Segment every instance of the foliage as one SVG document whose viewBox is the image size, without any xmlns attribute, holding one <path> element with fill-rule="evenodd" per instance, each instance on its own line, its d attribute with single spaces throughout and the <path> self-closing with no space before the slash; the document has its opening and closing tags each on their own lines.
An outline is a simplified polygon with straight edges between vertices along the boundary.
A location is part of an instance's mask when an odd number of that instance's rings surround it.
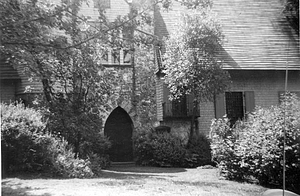
<svg viewBox="0 0 300 196">
<path fill-rule="evenodd" d="M 155 83 L 156 77 L 155 72 L 156 68 L 153 59 L 154 54 L 153 53 L 153 46 L 149 45 L 141 45 L 135 47 L 136 77 L 138 101 L 137 108 L 138 120 L 142 125 L 147 124 L 152 124 L 156 119 L 156 106 Z"/>
<path fill-rule="evenodd" d="M 166 41 L 166 52 L 164 56 L 165 72 L 165 82 L 167 83 L 171 93 L 174 98 L 178 98 L 185 94 L 194 93 L 198 101 L 203 100 L 212 100 L 214 94 L 217 94 L 225 90 L 229 81 L 229 75 L 226 71 L 222 70 L 222 63 L 217 59 L 216 55 L 221 46 L 222 37 L 223 37 L 220 26 L 213 17 L 212 13 L 206 10 L 198 11 L 187 10 L 190 13 L 184 13 L 178 27 L 170 36 Z"/>
<path fill-rule="evenodd" d="M 45 126 L 45 122 L 42 121 L 42 116 L 39 112 L 32 109 L 24 109 L 24 106 L 21 104 L 15 105 L 9 105 L 1 104 L 1 144 L 3 156 L 2 163 L 4 166 L 5 173 L 11 170 L 15 171 L 22 170 L 31 170 L 29 169 L 37 170 L 43 165 L 47 166 L 47 163 L 43 164 L 41 157 L 43 157 L 43 152 L 36 152 L 36 149 L 32 148 L 36 146 L 36 144 L 32 139 L 37 139 L 38 145 L 44 141 L 39 141 L 38 133 L 42 132 Z"/>
<path fill-rule="evenodd" d="M 64 103 L 57 103 L 57 108 L 53 108 L 51 112 L 47 112 L 46 115 L 48 117 L 48 121 L 47 130 L 52 133 L 60 136 L 66 139 L 70 144 L 74 146 L 75 157 L 78 157 L 86 159 L 91 154 L 97 153 L 99 157 L 100 156 L 106 157 L 105 156 L 107 150 L 111 145 L 107 138 L 102 135 L 100 131 L 102 125 L 102 121 L 98 114 L 94 114 L 88 111 L 84 112 L 74 113 L 72 106 L 74 105 L 65 103 L 62 101 Z"/>
<path fill-rule="evenodd" d="M 91 177 L 99 173 L 99 168 L 96 168 L 93 164 L 96 157 L 92 157 L 91 159 L 82 159 L 74 158 L 75 155 L 72 148 L 67 141 L 45 131 L 45 127 L 46 123 L 42 120 L 43 117 L 40 111 L 37 111 L 31 108 L 26 108 L 21 104 L 11 105 L 1 104 L 1 138 L 2 158 L 2 162 L 4 173 L 25 172 L 54 173 L 53 174 L 66 177 Z M 99 163 L 98 167 L 102 167 Z"/>
<path fill-rule="evenodd" d="M 124 80 L 125 72 L 130 78 L 131 69 L 123 70 L 107 69 L 102 65 L 101 58 L 110 48 L 116 49 L 123 48 L 130 49 L 135 42 L 138 55 L 136 61 L 138 97 L 138 113 L 142 122 L 152 120 L 154 116 L 154 66 L 151 53 L 149 53 L 150 46 L 142 45 L 150 41 L 142 33 L 135 33 L 134 39 L 131 34 L 134 27 L 138 26 L 143 29 L 150 22 L 146 10 L 153 7 L 148 4 L 138 5 L 135 1 L 134 10 L 125 16 L 118 17 L 113 21 L 109 21 L 106 17 L 103 10 L 99 9 L 99 18 L 93 23 L 88 22 L 89 18 L 80 14 L 80 7 L 87 2 L 80 0 L 64 1 L 60 4 L 41 1 L 22 1 L 16 0 L 12 1 L 4 0 L 1 4 L 1 13 L 6 17 L 1 17 L 0 23 L 1 33 L 1 55 L 5 55 L 7 61 L 20 69 L 33 80 L 42 81 L 45 98 L 38 103 L 49 108 L 48 118 L 49 122 L 47 129 L 54 134 L 59 134 L 68 140 L 74 147 L 76 156 L 87 157 L 86 150 L 81 148 L 91 144 L 90 135 L 98 135 L 102 125 L 102 119 L 107 112 L 111 110 L 111 103 L 119 102 L 119 98 L 128 99 L 132 97 L 130 86 L 125 97 L 122 87 L 128 85 L 129 81 Z M 121 38 L 120 33 L 126 34 L 126 38 Z M 143 9 L 139 16 L 135 13 Z M 102 142 L 91 139 L 97 143 Z"/>
<path fill-rule="evenodd" d="M 212 160 L 217 163 L 221 173 L 225 175 L 228 179 L 245 180 L 247 176 L 247 172 L 242 171 L 240 165 L 238 164 L 240 160 L 238 158 L 235 152 L 236 150 L 236 141 L 238 137 L 237 129 L 231 127 L 229 119 L 225 118 L 226 119 L 213 119 L 211 127 L 211 134 L 212 140 L 211 144 L 212 154 Z"/>
<path fill-rule="evenodd" d="M 220 26 L 215 19 L 212 13 L 209 9 L 198 9 L 194 10 L 188 10 L 181 16 L 179 24 L 173 32 L 171 32 L 169 38 L 166 40 L 165 45 L 166 51 L 163 57 L 165 66 L 163 71 L 165 74 L 164 79 L 166 84 L 167 84 L 171 94 L 170 99 L 180 99 L 183 95 L 190 94 L 194 95 L 193 106 L 190 134 L 190 140 L 194 135 L 194 126 L 197 103 L 208 100 L 212 101 L 215 95 L 223 92 L 228 88 L 230 80 L 230 76 L 228 72 L 222 69 L 222 62 L 218 59 L 217 54 L 221 49 L 221 44 L 223 36 Z"/>
<path fill-rule="evenodd" d="M 254 177 L 258 180 L 260 184 L 273 184 L 278 186 L 282 184 L 283 156 L 283 133 L 285 130 L 286 143 L 285 141 L 286 163 L 286 183 L 289 189 L 295 190 L 299 187 L 300 173 L 300 115 L 300 100 L 294 95 L 286 95 L 279 106 L 275 106 L 267 109 L 258 107 L 253 114 L 249 114 L 248 119 L 231 129 L 227 120 L 214 120 L 211 127 L 212 135 L 212 147 L 213 160 L 217 162 L 220 167 L 224 171 L 227 178 L 239 180 L 246 180 L 250 177 Z"/>
<path fill-rule="evenodd" d="M 297 33 L 299 37 L 299 0 L 283 0 L 284 7 L 283 9 L 283 13 L 293 29 L 297 32 Z"/>
<path fill-rule="evenodd" d="M 107 137 L 103 136 L 98 132 L 97 132 L 93 134 L 95 135 L 90 135 L 90 137 L 85 139 L 85 140 L 80 143 L 80 154 L 85 157 L 83 158 L 89 158 L 87 157 L 94 154 L 92 153 L 95 153 L 99 155 L 105 155 L 107 151 L 111 146 L 111 144 Z"/>
<path fill-rule="evenodd" d="M 188 164 L 189 167 L 194 167 L 213 164 L 211 161 L 211 155 L 210 142 L 206 136 L 201 134 L 200 135 L 196 135 L 190 139 L 188 144 L 186 148 L 187 150 L 187 155 L 186 160 Z M 192 159 L 188 159 L 189 156 Z"/>
<path fill-rule="evenodd" d="M 177 167 L 181 165 L 182 160 L 184 160 L 185 150 L 182 139 L 167 133 L 156 133 L 153 131 L 144 131 L 143 133 L 139 133 L 134 140 L 135 148 L 135 155 L 137 163 L 143 165 L 148 165 L 164 167 Z"/>
<path fill-rule="evenodd" d="M 208 139 L 204 136 L 200 136 L 193 139 L 187 147 L 185 143 L 179 136 L 176 136 L 171 133 L 162 132 L 158 133 L 151 129 L 145 130 L 137 132 L 134 138 L 134 143 L 135 155 L 137 164 L 143 165 L 147 165 L 163 167 L 195 167 L 207 164 L 211 164 L 211 159 L 209 143 Z"/>
<path fill-rule="evenodd" d="M 88 160 L 81 159 L 77 158 L 74 158 L 75 155 L 72 148 L 68 148 L 67 146 L 67 142 L 64 142 L 64 144 L 62 144 L 61 152 L 55 156 L 53 162 L 54 172 L 56 175 L 68 178 L 87 178 L 92 177 L 94 176 L 94 172 L 99 172 L 98 168 L 93 168 L 94 170 L 91 169 L 91 162 Z"/>
<path fill-rule="evenodd" d="M 154 93 L 154 66 L 151 53 L 147 53 L 149 46 L 144 46 L 154 41 L 139 33 L 135 33 L 135 37 L 130 33 L 135 28 L 141 28 L 152 23 L 147 13 L 154 6 L 152 1 L 135 5 L 127 16 L 118 17 L 113 21 L 109 21 L 106 17 L 103 10 L 99 9 L 99 18 L 89 24 L 89 18 L 80 14 L 80 7 L 85 1 L 81 0 L 63 1 L 59 4 L 43 1 L 31 0 L 27 1 L 15 0 L 5 0 L 0 2 L 0 12 L 5 16 L 0 18 L 1 40 L 0 52 L 8 63 L 21 70 L 32 80 L 39 80 L 43 85 L 44 98 L 39 103 L 47 109 L 46 117 L 48 118 L 47 131 L 65 138 L 70 145 L 74 146 L 75 157 L 86 158 L 95 154 L 99 157 L 106 157 L 105 150 L 109 145 L 106 140 L 98 136 L 102 125 L 103 114 L 110 110 L 110 103 L 117 101 L 122 91 L 118 91 L 120 76 L 123 80 L 123 72 L 104 68 L 100 58 L 110 49 L 131 48 L 133 43 L 141 50 L 139 54 L 145 53 L 145 59 L 137 58 L 137 81 L 140 88 L 137 100 L 139 119 L 142 123 L 151 123 L 155 114 Z M 128 37 L 121 38 L 120 33 L 128 33 Z M 163 3 L 163 1 L 158 1 L 157 3 Z M 128 81 L 124 81 L 127 86 Z M 129 98 L 124 95 L 124 99 Z M 191 2 L 183 1 L 190 4 Z M 150 73 L 152 77 L 148 77 Z"/>
</svg>

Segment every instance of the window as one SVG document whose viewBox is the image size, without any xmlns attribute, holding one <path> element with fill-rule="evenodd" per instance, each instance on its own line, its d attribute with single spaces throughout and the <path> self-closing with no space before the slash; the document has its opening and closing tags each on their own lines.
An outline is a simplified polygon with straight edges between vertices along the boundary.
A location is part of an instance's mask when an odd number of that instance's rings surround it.
<svg viewBox="0 0 300 196">
<path fill-rule="evenodd" d="M 132 67 L 132 57 L 133 51 L 131 47 L 132 47 L 132 36 L 133 34 L 132 27 L 125 27 L 114 30 L 114 34 L 108 35 L 107 40 L 112 43 L 115 42 L 114 48 L 108 48 L 107 50 L 103 50 L 99 49 L 100 50 L 101 60 L 102 65 L 106 67 Z"/>
<path fill-rule="evenodd" d="M 226 112 L 228 119 L 230 119 L 231 124 L 233 124 L 238 120 L 240 120 L 244 118 L 244 114 L 243 99 L 243 93 L 241 92 L 226 92 L 225 95 Z"/>
<path fill-rule="evenodd" d="M 221 118 L 226 114 L 227 116 L 230 120 L 231 124 L 233 124 L 238 120 L 243 119 L 247 114 L 248 113 L 253 111 L 255 107 L 255 102 L 254 91 L 246 91 L 242 92 L 228 92 L 216 96 L 215 101 L 215 117 L 217 118 Z"/>
<path fill-rule="evenodd" d="M 189 118 L 193 115 L 194 107 L 194 102 L 193 104 L 194 99 L 194 95 L 191 95 L 191 94 L 183 96 L 181 99 L 177 100 L 170 101 L 168 97 L 169 93 L 169 91 L 167 87 L 165 86 L 163 94 L 164 95 L 163 100 L 163 114 L 164 118 Z M 200 112 L 199 107 L 200 106 L 196 105 L 196 111 L 195 116 L 200 116 Z"/>
<path fill-rule="evenodd" d="M 110 0 L 94 0 L 94 8 L 104 9 L 111 8 L 111 5 L 109 4 L 111 4 Z"/>
<path fill-rule="evenodd" d="M 181 97 L 183 98 L 177 100 L 173 100 L 171 103 L 172 105 L 171 110 L 172 108 L 172 116 L 175 117 L 182 117 L 187 116 L 187 101 L 186 96 Z"/>
</svg>

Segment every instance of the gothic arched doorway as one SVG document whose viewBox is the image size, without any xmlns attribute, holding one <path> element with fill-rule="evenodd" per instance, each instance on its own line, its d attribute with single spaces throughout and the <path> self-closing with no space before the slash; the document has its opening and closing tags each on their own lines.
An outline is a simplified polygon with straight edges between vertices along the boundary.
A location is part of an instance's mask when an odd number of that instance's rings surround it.
<svg viewBox="0 0 300 196">
<path fill-rule="evenodd" d="M 109 152 L 110 157 L 111 161 L 116 162 L 125 162 L 132 161 L 133 159 L 133 146 L 132 137 L 133 127 L 133 123 L 130 117 L 126 111 L 120 107 L 117 107 L 117 108 L 113 110 L 106 121 L 105 125 L 104 130 L 105 135 L 109 138 L 112 143 L 112 146 Z"/>
</svg>

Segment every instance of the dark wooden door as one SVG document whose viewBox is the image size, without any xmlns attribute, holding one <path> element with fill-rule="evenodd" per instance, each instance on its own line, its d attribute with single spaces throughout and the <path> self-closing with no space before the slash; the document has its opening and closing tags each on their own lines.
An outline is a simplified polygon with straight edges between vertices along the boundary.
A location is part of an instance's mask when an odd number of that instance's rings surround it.
<svg viewBox="0 0 300 196">
<path fill-rule="evenodd" d="M 110 141 L 112 142 L 112 146 L 109 152 L 111 161 L 116 162 L 125 162 L 132 161 L 133 159 L 133 146 L 132 139 L 133 125 L 132 121 L 130 117 L 126 111 L 120 107 L 117 107 L 109 116 L 105 124 L 104 131 L 105 135 L 109 137 Z"/>
</svg>

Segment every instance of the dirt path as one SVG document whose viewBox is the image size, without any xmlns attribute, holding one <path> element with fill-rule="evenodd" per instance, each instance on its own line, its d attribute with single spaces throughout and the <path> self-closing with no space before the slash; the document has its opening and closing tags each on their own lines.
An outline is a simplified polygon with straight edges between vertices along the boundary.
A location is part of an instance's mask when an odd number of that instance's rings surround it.
<svg viewBox="0 0 300 196">
<path fill-rule="evenodd" d="M 91 179 L 56 179 L 34 178 L 22 178 L 22 177 L 2 179 L 2 195 L 5 196 L 97 196 L 121 196 L 126 195 L 135 196 L 139 195 L 143 196 L 156 195 L 189 195 L 212 196 L 253 196 L 258 195 L 266 189 L 256 185 L 239 183 L 225 180 L 219 180 L 216 169 L 193 169 L 171 168 L 136 167 L 122 167 L 118 166 L 102 171 L 102 177 Z"/>
</svg>

